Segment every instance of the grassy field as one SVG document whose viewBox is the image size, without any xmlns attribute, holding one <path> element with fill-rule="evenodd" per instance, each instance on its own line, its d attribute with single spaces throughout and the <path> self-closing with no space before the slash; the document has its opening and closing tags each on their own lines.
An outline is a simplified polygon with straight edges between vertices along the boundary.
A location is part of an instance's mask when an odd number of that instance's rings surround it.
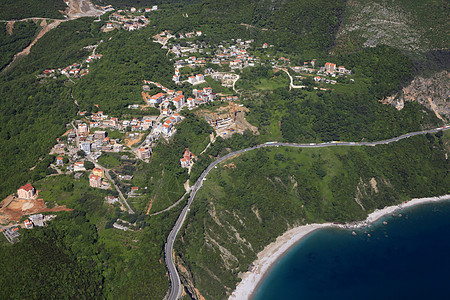
<svg viewBox="0 0 450 300">
<path fill-rule="evenodd" d="M 286 74 L 286 76 L 280 76 L 275 78 L 267 79 L 264 78 L 260 80 L 258 84 L 254 85 L 256 89 L 265 90 L 274 90 L 278 88 L 283 87 L 289 86 L 290 81 L 289 80 L 289 79 Z"/>
</svg>

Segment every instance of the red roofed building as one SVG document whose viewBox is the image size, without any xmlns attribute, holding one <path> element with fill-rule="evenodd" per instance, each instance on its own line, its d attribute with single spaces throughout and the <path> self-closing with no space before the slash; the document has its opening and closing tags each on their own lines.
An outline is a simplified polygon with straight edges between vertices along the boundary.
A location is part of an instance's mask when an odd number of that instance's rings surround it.
<svg viewBox="0 0 450 300">
<path fill-rule="evenodd" d="M 27 183 L 27 184 L 21 187 L 17 190 L 18 197 L 24 199 L 33 199 L 34 195 L 35 197 L 36 192 L 35 188 L 29 183 Z"/>
<path fill-rule="evenodd" d="M 173 103 L 177 109 L 179 109 L 184 106 L 185 102 L 184 97 L 183 95 L 180 95 L 176 97 L 173 101 Z"/>
<path fill-rule="evenodd" d="M 188 168 L 192 166 L 194 161 L 197 157 L 193 154 L 190 152 L 188 148 L 187 147 L 183 155 L 183 159 L 182 157 L 180 160 L 181 167 L 186 168 Z"/>
<path fill-rule="evenodd" d="M 89 183 L 91 187 L 93 187 L 97 188 L 101 187 L 102 180 L 100 176 L 95 175 L 91 174 L 93 175 L 90 175 L 89 179 Z"/>
<path fill-rule="evenodd" d="M 326 71 L 330 73 L 334 73 L 336 70 L 336 64 L 327 62 L 325 65 L 325 67 Z"/>
</svg>

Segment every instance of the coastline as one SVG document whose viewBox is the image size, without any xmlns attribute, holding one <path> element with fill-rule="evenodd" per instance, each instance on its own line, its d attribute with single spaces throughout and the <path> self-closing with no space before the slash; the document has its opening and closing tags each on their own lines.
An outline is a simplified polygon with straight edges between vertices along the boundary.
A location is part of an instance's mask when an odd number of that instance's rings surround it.
<svg viewBox="0 0 450 300">
<path fill-rule="evenodd" d="M 293 228 L 287 231 L 282 235 L 277 237 L 276 241 L 266 246 L 262 251 L 257 254 L 257 260 L 252 263 L 253 267 L 251 271 L 248 271 L 242 275 L 242 280 L 236 287 L 229 299 L 229 300 L 246 299 L 250 299 L 258 286 L 276 261 L 284 255 L 289 249 L 297 244 L 309 234 L 319 229 L 332 227 L 346 229 L 359 228 L 373 223 L 385 216 L 405 208 L 416 206 L 422 204 L 450 200 L 450 195 L 444 195 L 442 196 L 410 199 L 410 201 L 376 210 L 370 214 L 365 220 L 347 224 L 335 224 L 331 223 L 315 224 L 308 224 Z"/>
</svg>

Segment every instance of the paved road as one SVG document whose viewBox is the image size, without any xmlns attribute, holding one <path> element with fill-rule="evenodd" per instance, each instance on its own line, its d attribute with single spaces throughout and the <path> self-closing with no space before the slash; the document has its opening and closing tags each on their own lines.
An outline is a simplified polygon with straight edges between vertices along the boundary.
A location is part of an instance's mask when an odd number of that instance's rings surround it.
<svg viewBox="0 0 450 300">
<path fill-rule="evenodd" d="M 204 171 L 191 189 L 191 194 L 187 204 L 182 211 L 168 237 L 165 247 L 165 259 L 169 273 L 170 283 L 169 290 L 165 298 L 171 300 L 175 300 L 181 298 L 182 289 L 181 282 L 174 261 L 174 254 L 173 247 L 175 239 L 190 209 L 190 206 L 193 202 L 197 192 L 201 188 L 208 173 L 216 166 L 220 163 L 236 155 L 259 148 L 268 147 L 276 147 L 283 146 L 301 148 L 319 148 L 335 146 L 372 146 L 391 143 L 414 136 L 429 133 L 435 133 L 441 130 L 450 130 L 450 125 L 444 127 L 425 131 L 415 132 L 405 134 L 398 137 L 380 141 L 368 142 L 339 142 L 341 141 L 322 143 L 308 143 L 304 144 L 271 142 L 244 149 L 230 153 L 218 159 L 209 165 Z"/>
</svg>

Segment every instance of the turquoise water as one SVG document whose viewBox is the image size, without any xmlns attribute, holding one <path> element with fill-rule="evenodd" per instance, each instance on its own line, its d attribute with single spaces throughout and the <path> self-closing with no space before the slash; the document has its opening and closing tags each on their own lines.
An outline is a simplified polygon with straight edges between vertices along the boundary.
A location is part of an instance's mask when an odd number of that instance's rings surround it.
<svg viewBox="0 0 450 300">
<path fill-rule="evenodd" d="M 281 299 L 450 299 L 450 201 L 445 201 L 406 209 L 384 218 L 369 228 L 356 229 L 357 236 L 353 236 L 350 230 L 328 228 L 315 231 L 291 249 L 275 264 L 256 290 L 252 300 Z M 382 221 L 388 222 L 385 226 Z"/>
</svg>

